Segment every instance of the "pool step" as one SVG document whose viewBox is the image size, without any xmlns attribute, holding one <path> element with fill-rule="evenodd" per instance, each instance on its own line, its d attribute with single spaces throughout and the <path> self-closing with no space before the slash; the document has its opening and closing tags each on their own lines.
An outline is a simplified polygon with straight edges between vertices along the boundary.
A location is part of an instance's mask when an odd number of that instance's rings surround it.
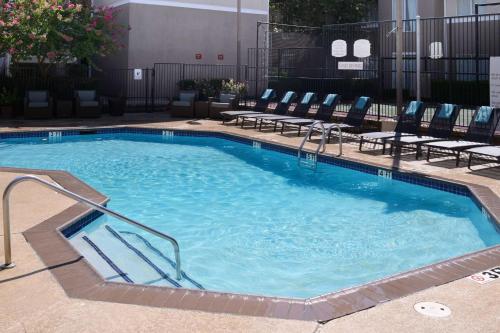
<svg viewBox="0 0 500 333">
<path fill-rule="evenodd" d="M 100 249 L 96 250 L 97 245 L 90 240 L 85 232 L 81 232 L 77 237 L 75 237 L 70 241 L 73 246 L 78 249 L 81 255 L 85 257 L 107 281 L 118 282 L 128 282 L 126 277 L 126 273 L 113 267 L 106 259 L 110 258 L 106 256 L 103 256 Z"/>
<path fill-rule="evenodd" d="M 92 234 L 80 233 L 71 239 L 71 242 L 105 279 L 109 281 L 125 282 L 158 286 L 181 287 L 181 283 L 177 282 L 173 276 L 158 269 L 143 253 L 138 254 L 143 251 L 135 251 L 110 232 L 106 226 L 102 226 L 90 232 Z"/>
<path fill-rule="evenodd" d="M 128 231 L 119 231 L 119 235 L 128 243 L 147 256 L 150 261 L 160 269 L 168 274 L 172 277 L 176 277 L 176 265 L 174 261 L 153 245 L 144 237 L 137 233 Z M 180 282 L 183 287 L 193 289 L 205 289 L 200 283 L 196 281 L 185 272 L 181 271 L 182 278 Z"/>
</svg>

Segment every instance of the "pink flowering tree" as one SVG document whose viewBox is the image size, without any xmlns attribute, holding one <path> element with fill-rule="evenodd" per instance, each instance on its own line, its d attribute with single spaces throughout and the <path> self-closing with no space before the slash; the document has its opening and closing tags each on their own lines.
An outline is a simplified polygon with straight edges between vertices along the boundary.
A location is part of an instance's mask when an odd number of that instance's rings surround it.
<svg viewBox="0 0 500 333">
<path fill-rule="evenodd" d="M 96 8 L 61 0 L 16 0 L 15 2 L 0 0 L 0 54 L 10 54 L 14 63 L 35 57 L 42 74 L 46 75 L 49 65 L 56 63 L 66 63 L 75 59 L 83 60 L 92 65 L 95 56 L 107 56 L 121 47 L 119 41 L 124 30 L 122 26 L 116 23 L 116 14 L 113 9 L 105 7 Z"/>
</svg>

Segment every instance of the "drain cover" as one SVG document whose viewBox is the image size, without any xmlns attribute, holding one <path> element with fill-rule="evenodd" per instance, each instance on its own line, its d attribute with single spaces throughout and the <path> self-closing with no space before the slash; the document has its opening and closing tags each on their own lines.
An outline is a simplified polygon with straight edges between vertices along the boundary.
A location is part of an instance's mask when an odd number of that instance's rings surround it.
<svg viewBox="0 0 500 333">
<path fill-rule="evenodd" d="M 422 302 L 414 305 L 414 309 L 421 314 L 432 317 L 441 317 L 439 318 L 448 317 L 451 313 L 451 309 L 446 306 L 442 304 L 434 302 Z"/>
</svg>

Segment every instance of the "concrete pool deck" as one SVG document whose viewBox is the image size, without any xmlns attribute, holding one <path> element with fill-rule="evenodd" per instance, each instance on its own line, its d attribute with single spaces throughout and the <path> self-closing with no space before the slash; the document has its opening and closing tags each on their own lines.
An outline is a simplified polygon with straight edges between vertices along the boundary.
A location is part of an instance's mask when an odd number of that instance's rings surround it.
<svg viewBox="0 0 500 333">
<path fill-rule="evenodd" d="M 13 195 L 13 253 L 17 268 L 0 272 L 0 326 L 7 331 L 149 331 L 196 332 L 338 332 L 349 331 L 358 332 L 423 331 L 430 332 L 495 331 L 500 324 L 500 302 L 498 296 L 500 289 L 500 280 L 483 285 L 464 279 L 430 289 L 351 315 L 340 318 L 323 325 L 311 322 L 284 320 L 157 308 L 76 299 L 68 297 L 64 291 L 24 238 L 21 233 L 69 207 L 72 202 L 34 184 L 22 184 Z M 97 126 L 132 123 L 136 126 L 223 131 L 296 146 L 300 143 L 301 138 L 284 136 L 267 131 L 260 133 L 252 129 L 240 129 L 233 126 L 224 126 L 212 121 L 180 121 L 168 119 L 163 114 L 127 116 L 123 118 L 106 118 L 88 121 L 64 121 L 50 122 L 54 127 Z M 396 166 L 404 170 L 416 171 L 449 179 L 484 185 L 500 196 L 500 167 L 483 164 L 474 167 L 472 172 L 465 167 L 455 169 L 453 158 L 435 159 L 429 163 L 404 157 Z M 424 317 L 413 310 L 413 305 L 421 301 L 436 301 L 448 305 L 453 313 L 449 318 L 435 319 Z M 394 163 L 392 158 L 371 152 L 358 153 L 356 143 L 348 143 L 343 146 L 346 157 L 392 167 Z M 52 129 L 44 122 L 24 122 L 15 127 L 1 127 L 0 131 Z M 0 189 L 4 188 L 16 173 L 0 172 Z M 337 145 L 328 145 L 327 153 L 335 154 Z M 3 257 L 3 238 L 0 251 Z"/>
</svg>

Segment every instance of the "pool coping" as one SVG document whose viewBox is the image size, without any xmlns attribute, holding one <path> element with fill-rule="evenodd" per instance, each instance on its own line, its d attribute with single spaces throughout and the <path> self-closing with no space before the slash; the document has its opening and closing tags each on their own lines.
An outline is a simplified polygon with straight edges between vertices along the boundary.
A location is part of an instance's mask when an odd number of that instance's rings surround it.
<svg viewBox="0 0 500 333">
<path fill-rule="evenodd" d="M 23 232 L 25 238 L 53 274 L 68 296 L 91 300 L 222 313 L 322 322 L 326 322 L 350 314 L 433 287 L 449 283 L 495 266 L 500 265 L 500 245 L 380 279 L 366 284 L 315 297 L 304 299 L 247 295 L 199 290 L 169 288 L 111 282 L 105 281 L 83 257 L 75 250 L 64 236 L 62 230 L 94 212 L 81 204 L 75 204 L 66 210 Z M 488 187 L 397 169 L 344 157 L 340 158 L 334 157 L 338 160 L 361 164 L 385 170 L 392 170 L 403 174 L 456 184 L 466 187 L 483 210 L 496 225 L 500 226 L 500 198 Z M 0 167 L 0 171 L 41 175 L 47 175 L 62 186 L 70 190 L 101 204 L 106 204 L 109 199 L 69 173 L 63 171 L 39 170 Z M 105 128 L 185 132 L 219 133 L 239 139 L 254 141 L 297 151 L 296 147 L 269 141 L 222 131 L 184 130 L 173 129 L 123 126 Z M 103 127 L 84 129 L 88 131 L 94 131 Z M 321 155 L 325 158 L 334 158 L 330 155 Z"/>
</svg>

